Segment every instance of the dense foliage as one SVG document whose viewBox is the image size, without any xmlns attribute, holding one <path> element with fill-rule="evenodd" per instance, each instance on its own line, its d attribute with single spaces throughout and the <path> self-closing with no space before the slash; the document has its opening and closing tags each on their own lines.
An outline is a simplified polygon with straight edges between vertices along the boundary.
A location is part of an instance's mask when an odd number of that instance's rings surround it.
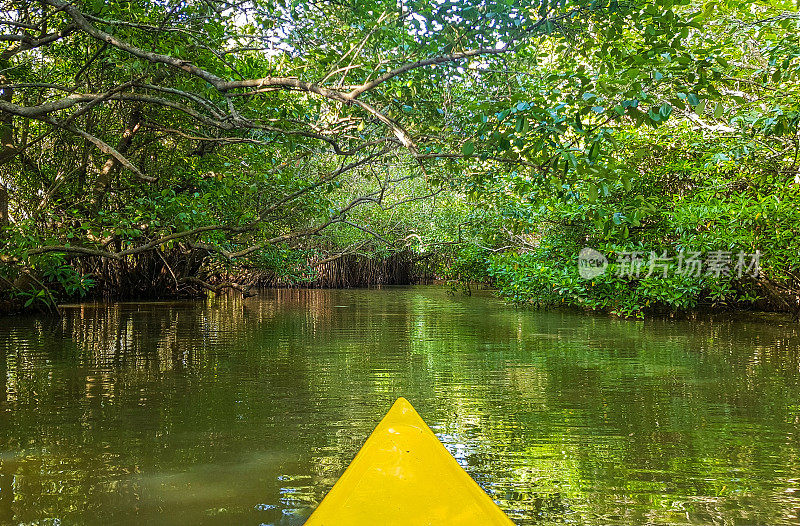
<svg viewBox="0 0 800 526">
<path fill-rule="evenodd" d="M 310 282 L 321 265 L 351 255 L 386 257 L 402 251 L 440 262 L 439 275 L 457 281 L 492 279 L 513 300 L 543 305 L 566 304 L 638 315 L 647 310 L 688 310 L 704 304 L 797 308 L 797 249 L 795 243 L 798 137 L 798 17 L 795 2 L 587 1 L 301 2 L 297 1 L 81 2 L 7 0 L 2 5 L 0 67 L 0 213 L 3 295 L 21 305 L 51 305 L 73 296 L 155 297 L 231 287 L 247 291 L 240 277 L 267 270 L 289 282 Z M 759 275 L 701 271 L 698 276 L 623 274 L 615 262 L 620 253 L 731 252 L 733 269 L 738 251 L 761 254 Z M 599 250 L 612 261 L 606 273 L 588 281 L 578 274 L 578 254 L 585 245 Z"/>
<path fill-rule="evenodd" d="M 493 179 L 490 188 L 498 215 L 515 228 L 516 249 L 490 257 L 490 273 L 504 294 L 517 301 L 531 301 L 540 305 L 567 305 L 640 316 L 647 312 L 691 311 L 701 307 L 744 307 L 773 308 L 798 312 L 798 190 L 800 186 L 798 167 L 798 56 L 798 15 L 780 10 L 792 6 L 712 4 L 695 19 L 707 21 L 691 33 L 687 46 L 695 55 L 705 54 L 709 63 L 706 75 L 717 80 L 701 94 L 682 68 L 672 69 L 674 55 L 662 54 L 663 66 L 652 69 L 652 77 L 681 79 L 653 95 L 657 102 L 647 112 L 648 128 L 602 127 L 596 133 L 597 141 L 581 149 L 586 156 L 598 155 L 596 160 L 570 167 L 558 180 L 521 182 L 519 173 Z M 586 279 L 579 274 L 579 252 L 589 246 L 608 257 L 606 273 Z M 694 254 L 697 262 L 687 273 L 685 263 Z M 601 157 L 596 150 L 611 150 Z"/>
</svg>

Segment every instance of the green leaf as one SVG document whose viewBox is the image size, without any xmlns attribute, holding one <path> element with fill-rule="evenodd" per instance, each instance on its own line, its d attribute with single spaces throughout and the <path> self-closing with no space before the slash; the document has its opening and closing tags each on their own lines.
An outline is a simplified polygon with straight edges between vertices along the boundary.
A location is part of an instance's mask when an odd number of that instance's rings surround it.
<svg viewBox="0 0 800 526">
<path fill-rule="evenodd" d="M 697 114 L 702 116 L 704 114 L 707 101 L 707 99 L 703 99 L 696 105 L 695 105 L 694 109 Z"/>
<path fill-rule="evenodd" d="M 590 149 L 589 154 L 588 156 L 591 161 L 595 160 L 599 153 L 600 141 L 595 141 L 592 145 Z"/>
<path fill-rule="evenodd" d="M 597 201 L 598 195 L 598 187 L 594 184 L 589 184 L 587 190 L 587 199 L 591 202 L 593 203 Z"/>
<path fill-rule="evenodd" d="M 466 156 L 470 156 L 474 153 L 475 149 L 475 144 L 471 141 L 466 141 L 462 146 L 462 155 Z"/>
<path fill-rule="evenodd" d="M 623 186 L 626 191 L 630 191 L 632 187 L 631 178 L 629 175 L 625 174 L 621 178 Z"/>
</svg>

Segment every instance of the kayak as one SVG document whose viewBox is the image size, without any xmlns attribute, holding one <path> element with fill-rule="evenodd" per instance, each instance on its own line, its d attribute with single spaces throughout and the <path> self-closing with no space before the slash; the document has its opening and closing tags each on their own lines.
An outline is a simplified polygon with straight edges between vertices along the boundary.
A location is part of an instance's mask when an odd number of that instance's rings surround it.
<svg viewBox="0 0 800 526">
<path fill-rule="evenodd" d="M 311 526 L 513 526 L 512 522 L 471 477 L 466 473 L 429 428 L 407 400 L 399 398 L 368 438 L 349 466 L 304 525 Z"/>
</svg>

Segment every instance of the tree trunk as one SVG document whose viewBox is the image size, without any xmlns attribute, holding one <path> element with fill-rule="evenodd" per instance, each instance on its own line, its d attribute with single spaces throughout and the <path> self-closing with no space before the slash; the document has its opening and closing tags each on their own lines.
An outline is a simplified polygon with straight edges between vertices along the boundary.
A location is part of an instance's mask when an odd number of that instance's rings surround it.
<svg viewBox="0 0 800 526">
<path fill-rule="evenodd" d="M 0 230 L 8 226 L 10 222 L 9 217 L 9 197 L 8 192 L 5 185 L 0 185 Z M 0 235 L 2 235 L 1 231 Z"/>
<path fill-rule="evenodd" d="M 95 182 L 93 190 L 92 207 L 98 207 L 112 182 L 114 177 L 119 171 L 121 165 L 117 159 L 110 157 L 104 164 Z M 141 125 L 142 116 L 139 108 L 134 108 L 131 113 L 121 139 L 116 149 L 121 155 L 125 155 L 131 147 L 134 137 L 139 130 Z"/>
<path fill-rule="evenodd" d="M 14 137 L 13 118 L 12 114 L 0 112 L 0 165 L 7 163 L 16 155 L 17 149 L 14 143 Z M 0 180 L 0 230 L 9 225 L 9 199 L 8 190 L 4 181 Z M 12 102 L 13 90 L 3 86 L 8 83 L 7 77 L 0 75 L 0 100 L 7 102 Z"/>
</svg>

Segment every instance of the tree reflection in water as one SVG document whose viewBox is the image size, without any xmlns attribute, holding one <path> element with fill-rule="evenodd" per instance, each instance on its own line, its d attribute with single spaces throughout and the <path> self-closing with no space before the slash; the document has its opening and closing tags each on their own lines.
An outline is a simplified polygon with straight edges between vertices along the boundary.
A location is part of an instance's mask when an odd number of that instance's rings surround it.
<svg viewBox="0 0 800 526">
<path fill-rule="evenodd" d="M 617 320 L 566 313 L 515 310 L 488 296 L 450 297 L 437 288 L 421 288 L 362 291 L 278 290 L 245 300 L 222 297 L 203 302 L 69 306 L 62 319 L 34 318 L 5 319 L 0 328 L 0 438 L 0 523 L 61 524 L 299 524 L 336 480 L 372 428 L 397 395 L 409 397 L 457 459 L 519 524 L 578 523 L 586 524 L 697 523 L 796 523 L 800 506 L 800 368 L 798 330 L 790 321 L 772 316 L 742 320 L 719 318 L 688 322 Z"/>
</svg>

